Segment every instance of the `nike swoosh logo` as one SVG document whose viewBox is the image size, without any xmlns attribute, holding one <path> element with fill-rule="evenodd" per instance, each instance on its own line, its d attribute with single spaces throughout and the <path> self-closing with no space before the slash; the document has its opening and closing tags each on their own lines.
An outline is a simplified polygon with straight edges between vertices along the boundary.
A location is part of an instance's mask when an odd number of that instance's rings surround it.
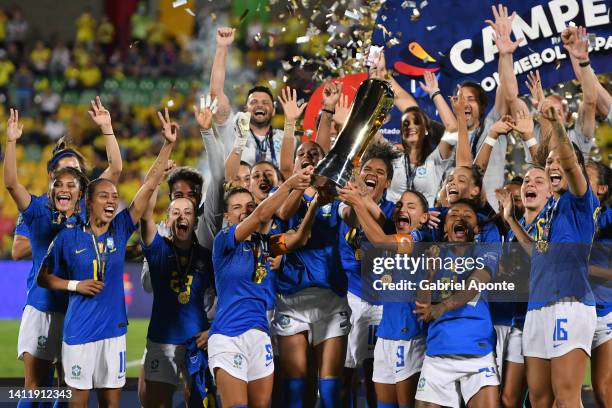
<svg viewBox="0 0 612 408">
<path fill-rule="evenodd" d="M 270 361 L 270 362 L 265 363 L 266 368 L 267 367 L 274 361 Z"/>
<path fill-rule="evenodd" d="M 123 375 L 118 376 L 118 379 L 121 379 L 125 377 L 125 374 Z"/>
<path fill-rule="evenodd" d="M 401 368 L 400 370 L 396 370 L 395 373 L 398 373 L 402 371 Z"/>
<path fill-rule="evenodd" d="M 485 378 L 489 378 L 495 376 L 492 374 L 490 375 L 485 375 Z"/>
<path fill-rule="evenodd" d="M 560 343 L 558 344 L 553 344 L 553 348 L 557 348 L 557 347 L 562 345 L 564 343 Z"/>
<path fill-rule="evenodd" d="M 78 250 L 75 250 L 75 254 L 79 254 L 85 251 L 87 249 L 82 249 Z"/>
</svg>

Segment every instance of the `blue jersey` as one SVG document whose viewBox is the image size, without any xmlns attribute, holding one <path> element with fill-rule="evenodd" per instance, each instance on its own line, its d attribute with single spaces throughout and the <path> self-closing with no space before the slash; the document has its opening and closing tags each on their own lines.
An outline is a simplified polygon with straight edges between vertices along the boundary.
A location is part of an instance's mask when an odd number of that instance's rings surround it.
<svg viewBox="0 0 612 408">
<path fill-rule="evenodd" d="M 589 249 L 595 233 L 595 219 L 599 201 L 589 186 L 587 192 L 581 197 L 577 197 L 567 190 L 556 200 L 552 196 L 546 205 L 545 210 L 534 222 L 537 228 L 537 241 L 547 243 L 547 250 L 540 250 L 537 246 L 533 249 L 531 263 L 529 310 L 541 307 L 552 302 L 568 297 L 573 297 L 588 305 L 594 305 L 594 300 L 588 279 L 588 261 Z"/>
<path fill-rule="evenodd" d="M 311 235 L 306 245 L 286 255 L 283 267 L 278 276 L 278 291 L 282 294 L 291 295 L 309 287 L 316 287 L 333 290 L 339 296 L 346 295 L 347 282 L 345 273 L 342 271 L 338 249 L 338 233 L 341 221 L 338 211 L 340 201 L 333 201 L 327 205 L 317 208 L 311 231 Z M 297 228 L 304 217 L 308 208 L 306 202 L 312 199 L 305 195 L 296 214 L 287 221 L 287 228 L 292 229 Z"/>
<path fill-rule="evenodd" d="M 16 226 L 14 233 L 15 236 L 22 236 L 28 239 L 30 239 L 30 234 L 29 229 L 25 222 L 24 223 L 23 215 L 20 213 L 17 219 Z"/>
<path fill-rule="evenodd" d="M 607 268 L 612 268 L 612 209 L 607 206 L 601 207 L 597 219 L 597 232 L 595 236 L 595 240 L 590 257 L 590 264 L 596 266 Z M 597 277 L 590 277 L 591 285 L 596 302 L 596 308 L 597 316 L 601 317 L 605 316 L 612 311 L 612 288 L 609 280 Z"/>
<path fill-rule="evenodd" d="M 267 310 L 270 311 L 274 310 L 275 306 L 276 298 L 276 294 L 278 291 L 278 275 L 281 270 L 282 272 L 285 262 L 285 255 L 282 256 L 279 268 L 275 270 L 269 269 L 269 273 L 271 281 L 273 286 L 273 290 L 267 292 L 268 296 L 267 301 Z M 269 235 L 274 235 L 281 234 L 285 231 L 286 227 L 286 223 L 275 216 L 274 215 L 269 231 Z"/>
<path fill-rule="evenodd" d="M 495 334 L 487 303 L 484 298 L 482 291 L 476 298 L 465 305 L 455 309 L 447 311 L 438 318 L 430 322 L 428 329 L 426 354 L 430 356 L 445 355 L 485 355 L 491 353 L 495 347 Z M 474 247 L 466 253 L 465 257 L 482 258 L 485 268 L 493 277 L 496 272 L 499 255 L 497 251 L 478 247 Z M 468 272 L 460 274 L 444 268 L 437 272 L 434 278 L 436 281 L 445 280 L 457 282 L 466 281 L 472 273 Z M 440 257 L 459 258 L 450 249 L 442 249 Z M 439 298 L 443 299 L 453 293 L 441 293 Z"/>
<path fill-rule="evenodd" d="M 235 238 L 235 232 L 237 224 L 221 230 L 215 239 L 213 247 L 213 263 L 218 301 L 215 318 L 209 332 L 209 336 L 217 333 L 232 337 L 238 336 L 251 329 L 257 329 L 269 333 L 267 316 L 268 300 L 273 296 L 274 284 L 269 273 L 269 263 L 263 253 L 267 237 L 259 234 L 252 234 L 252 240 L 237 242 Z M 267 272 L 259 284 L 256 278 L 256 267 L 260 261 Z"/>
<path fill-rule="evenodd" d="M 346 222 L 342 221 L 340 228 L 340 238 L 339 247 L 342 264 L 342 267 L 346 273 L 348 278 L 348 291 L 358 297 L 362 298 L 361 262 L 361 258 L 372 246 L 367 239 L 361 227 L 357 228 L 351 228 Z M 390 233 L 394 232 L 394 227 L 392 223 L 392 216 L 396 205 L 383 197 L 380 201 L 379 206 L 386 219 L 386 221 L 384 229 L 386 233 Z"/>
<path fill-rule="evenodd" d="M 42 265 L 52 268 L 55 275 L 68 280 L 81 280 L 96 279 L 104 282 L 104 287 L 100 293 L 94 296 L 86 296 L 70 291 L 68 308 L 64 322 L 64 342 L 72 346 L 120 336 L 126 333 L 128 324 L 125 305 L 123 279 L 124 269 L 124 262 L 128 239 L 137 227 L 133 222 L 128 208 L 117 214 L 110 224 L 108 231 L 96 237 L 92 233 L 86 232 L 84 226 L 62 230 L 54 240 Z"/>
<path fill-rule="evenodd" d="M 501 235 L 498 227 L 495 222 L 489 221 L 492 215 L 490 212 L 488 205 L 478 210 L 477 217 L 480 229 L 479 234 L 474 238 L 478 242 L 487 243 L 502 242 Z M 438 217 L 440 221 L 437 229 L 433 230 L 434 236 L 434 241 L 443 241 L 443 228 L 446 215 L 449 209 L 448 207 L 438 207 L 430 209 L 430 211 L 439 211 L 440 213 Z"/>
<path fill-rule="evenodd" d="M 408 299 L 398 299 L 398 301 L 387 301 L 383 303 L 383 311 L 381 320 L 377 332 L 377 337 L 392 340 L 409 340 L 420 335 L 425 334 L 425 326 L 414 313 L 415 305 L 415 301 L 405 301 Z M 410 235 L 415 242 L 420 238 L 419 230 L 411 231 Z M 399 235 L 400 240 L 404 234 Z"/>
<path fill-rule="evenodd" d="M 65 313 L 68 303 L 68 297 L 66 292 L 54 291 L 39 287 L 36 282 L 36 277 L 41 264 L 47 253 L 50 244 L 58 233 L 66 228 L 74 228 L 82 223 L 81 213 L 64 220 L 60 212 L 53 209 L 46 194 L 37 197 L 32 195 L 30 204 L 26 210 L 22 213 L 23 223 L 30 233 L 30 243 L 32 252 L 33 264 L 27 280 L 28 291 L 26 304 L 31 306 L 42 312 L 54 312 Z"/>
<path fill-rule="evenodd" d="M 174 247 L 170 241 L 157 234 L 150 246 L 142 245 L 143 252 L 148 262 L 153 290 L 153 304 L 147 337 L 157 343 L 181 345 L 191 337 L 202 331 L 207 330 L 209 325 L 204 308 L 204 291 L 212 284 L 212 256 L 210 250 L 197 245 L 188 250 L 184 250 Z"/>
</svg>

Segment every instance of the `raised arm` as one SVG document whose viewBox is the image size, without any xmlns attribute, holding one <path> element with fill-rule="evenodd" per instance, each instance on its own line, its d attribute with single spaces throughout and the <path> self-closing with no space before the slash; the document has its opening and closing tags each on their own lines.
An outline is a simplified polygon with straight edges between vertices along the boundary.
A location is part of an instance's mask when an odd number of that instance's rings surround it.
<svg viewBox="0 0 612 408">
<path fill-rule="evenodd" d="M 581 131 L 585 138 L 589 139 L 593 137 L 595 132 L 595 115 L 597 106 L 599 82 L 590 65 L 588 50 L 588 44 L 586 28 L 582 27 L 573 27 L 566 30 L 562 33 L 562 38 L 568 38 L 573 30 L 573 41 L 569 42 L 564 41 L 564 47 L 568 51 L 578 78 L 581 84 L 583 95 L 583 101 L 579 108 L 578 123 Z"/>
<path fill-rule="evenodd" d="M 417 106 L 417 103 L 413 96 L 403 88 L 399 84 L 388 72 L 385 59 L 384 52 L 381 52 L 379 58 L 378 63 L 372 66 L 369 73 L 371 78 L 376 78 L 388 80 L 391 84 L 394 94 L 394 104 L 402 113 L 409 107 Z"/>
<path fill-rule="evenodd" d="M 157 230 L 156 225 L 154 219 L 154 211 L 159 191 L 159 186 L 155 188 L 155 189 L 148 201 L 147 206 L 143 215 L 140 222 L 140 227 L 141 239 L 143 243 L 147 246 L 151 245 L 155 237 Z"/>
<path fill-rule="evenodd" d="M 422 89 L 427 93 L 434 104 L 444 125 L 447 132 L 457 132 L 457 120 L 446 100 L 440 91 L 437 79 L 434 73 L 430 72 L 424 72 L 424 82 L 419 82 Z M 445 157 L 444 153 L 448 150 L 448 158 L 453 147 L 444 142 L 445 146 L 439 145 L 440 151 L 443 158 Z"/>
<path fill-rule="evenodd" d="M 564 126 L 561 122 L 554 107 L 550 106 L 549 108 L 543 107 L 548 111 L 542 113 L 543 118 L 551 122 L 553 130 L 549 145 L 549 151 L 556 150 L 558 154 L 561 165 L 568 180 L 569 190 L 573 196 L 581 197 L 585 194 L 588 188 L 588 183 L 577 160 L 576 154 Z"/>
<path fill-rule="evenodd" d="M 511 229 L 518 242 L 525 251 L 531 256 L 533 240 L 515 218 L 515 214 L 512 194 L 508 191 L 504 189 L 501 189 L 495 193 L 499 202 L 501 207 L 501 213 L 504 219 Z"/>
<path fill-rule="evenodd" d="M 296 122 L 302 114 L 307 104 L 305 103 L 298 107 L 297 102 L 297 91 L 288 87 L 281 89 L 281 94 L 279 100 L 282 106 L 285 118 L 284 131 L 281 147 L 280 170 L 284 178 L 287 179 L 293 174 L 295 147 L 295 132 Z"/>
<path fill-rule="evenodd" d="M 456 149 L 456 167 L 471 167 L 473 160 L 469 140 L 467 122 L 465 115 L 465 100 L 460 90 L 458 95 L 451 98 L 451 101 L 457 121 L 458 137 Z"/>
<path fill-rule="evenodd" d="M 509 123 L 510 127 L 516 132 L 520 134 L 521 138 L 527 147 L 532 158 L 536 156 L 538 148 L 538 144 L 534 134 L 534 123 L 533 118 L 529 112 L 526 105 L 521 101 L 524 107 L 518 110 L 515 116 L 515 120 Z"/>
<path fill-rule="evenodd" d="M 224 174 L 225 168 L 223 159 L 224 151 L 222 143 L 216 137 L 212 129 L 212 118 L 215 112 L 211 107 L 215 108 L 214 102 L 206 98 L 202 110 L 194 106 L 194 114 L 199 125 L 205 148 L 208 154 L 208 160 L 211 178 L 206 191 L 203 206 L 203 210 L 199 217 L 196 233 L 199 244 L 207 248 L 212 249 L 214 238 L 218 231 L 222 227 L 223 217 Z"/>
<path fill-rule="evenodd" d="M 331 81 L 324 85 L 323 94 L 323 107 L 321 112 L 321 116 L 317 132 L 316 141 L 323 149 L 327 153 L 331 148 L 331 128 L 336 106 L 341 95 L 342 84 L 338 82 L 333 82 Z"/>
<path fill-rule="evenodd" d="M 313 167 L 309 166 L 295 174 L 287 180 L 279 187 L 277 191 L 272 194 L 259 204 L 255 210 L 243 221 L 236 227 L 235 234 L 236 241 L 245 241 L 251 234 L 259 229 L 261 225 L 269 221 L 277 210 L 287 198 L 292 189 L 305 190 L 310 184 Z"/>
<path fill-rule="evenodd" d="M 113 183 L 118 184 L 119 182 L 122 170 L 122 159 L 118 143 L 115 136 L 111 121 L 111 117 L 110 113 L 102 104 L 99 96 L 96 96 L 96 99 L 91 101 L 91 108 L 88 112 L 93 121 L 99 126 L 104 138 L 104 140 L 107 156 L 108 166 L 100 177 L 111 180 Z"/>
<path fill-rule="evenodd" d="M 26 210 L 30 204 L 31 200 L 31 195 L 23 185 L 19 182 L 18 178 L 16 158 L 16 148 L 17 140 L 21 137 L 23 129 L 23 124 L 19 122 L 19 115 L 16 109 L 11 108 L 9 118 L 7 124 L 7 137 L 4 162 L 3 169 L 5 186 L 21 213 Z"/>
<path fill-rule="evenodd" d="M 497 142 L 499 135 L 508 133 L 512 128 L 510 124 L 512 120 L 512 117 L 508 115 L 504 115 L 501 119 L 493 124 L 490 129 L 487 137 L 480 150 L 478 151 L 476 159 L 474 161 L 474 165 L 478 167 L 483 175 L 487 167 L 493 147 Z"/>
<path fill-rule="evenodd" d="M 153 164 L 145 178 L 144 183 L 138 191 L 129 208 L 130 214 L 133 222 L 138 223 L 144 213 L 150 198 L 153 193 L 162 180 L 166 166 L 175 143 L 179 126 L 176 122 L 171 122 L 167 108 L 165 110 L 165 117 L 158 111 L 158 116 L 162 124 L 162 131 L 165 141 L 156 160 Z"/>
<path fill-rule="evenodd" d="M 218 100 L 218 109 L 214 117 L 215 123 L 222 124 L 226 122 L 231 112 L 231 108 L 228 97 L 226 95 L 224 89 L 226 65 L 226 59 L 229 48 L 234 41 L 235 29 L 227 27 L 222 27 L 217 29 L 216 42 L 216 49 L 211 72 L 210 83 L 210 93 L 214 95 Z"/>
<path fill-rule="evenodd" d="M 498 4 L 497 8 L 492 5 L 492 9 L 495 21 L 485 20 L 494 30 L 493 38 L 498 49 L 499 53 L 498 67 L 499 79 L 499 88 L 496 94 L 495 105 L 495 109 L 501 116 L 510 111 L 513 115 L 516 111 L 517 107 L 516 103 L 518 99 L 518 83 L 514 73 L 513 58 L 512 54 L 523 40 L 523 38 L 512 41 L 510 37 L 512 30 L 512 22 L 516 14 L 508 15 L 507 7 Z"/>
</svg>

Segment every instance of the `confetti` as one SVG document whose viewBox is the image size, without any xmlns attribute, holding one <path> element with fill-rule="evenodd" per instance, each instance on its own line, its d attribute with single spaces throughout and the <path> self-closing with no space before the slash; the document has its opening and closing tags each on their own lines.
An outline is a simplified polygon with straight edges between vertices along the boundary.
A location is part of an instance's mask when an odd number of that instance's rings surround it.
<svg viewBox="0 0 612 408">
<path fill-rule="evenodd" d="M 174 0 L 172 4 L 173 8 L 175 8 L 183 6 L 187 4 L 187 0 Z"/>
<path fill-rule="evenodd" d="M 400 42 L 398 39 L 394 38 L 393 38 L 386 42 L 388 47 L 392 47 L 401 43 Z"/>
<path fill-rule="evenodd" d="M 437 26 L 435 25 L 431 26 L 428 26 L 426 27 L 427 31 L 431 31 L 435 29 L 436 29 Z"/>
<path fill-rule="evenodd" d="M 348 17 L 348 18 L 356 20 L 360 20 L 362 17 L 360 13 L 355 9 L 351 10 L 353 11 L 347 9 L 344 14 L 344 16 Z"/>
<path fill-rule="evenodd" d="M 185 11 L 192 16 L 194 16 L 195 18 L 196 14 L 189 8 L 186 8 Z"/>
<path fill-rule="evenodd" d="M 173 100 L 169 100 L 167 103 L 167 107 L 172 108 L 174 106 L 174 102 Z"/>
<path fill-rule="evenodd" d="M 292 66 L 290 62 L 283 60 L 281 62 L 283 70 L 288 71 L 292 69 Z"/>
<path fill-rule="evenodd" d="M 425 8 L 428 4 L 428 1 L 426 0 L 424 0 L 420 3 L 419 8 L 421 9 Z"/>
<path fill-rule="evenodd" d="M 328 34 L 329 32 L 330 34 L 335 32 L 337 28 L 337 26 L 332 24 L 328 26 L 327 30 Z"/>
<path fill-rule="evenodd" d="M 555 65 L 555 69 L 557 70 L 559 69 L 561 65 L 561 61 L 558 60 Z"/>
<path fill-rule="evenodd" d="M 410 18 L 411 21 L 415 21 L 419 20 L 420 16 L 420 12 L 415 8 L 412 13 L 411 17 Z"/>
<path fill-rule="evenodd" d="M 383 15 L 382 14 L 381 19 L 383 22 L 387 20 L 387 16 Z"/>
<path fill-rule="evenodd" d="M 297 38 L 296 41 L 297 44 L 301 44 L 306 43 L 310 41 L 310 37 L 308 36 L 301 36 Z"/>
<path fill-rule="evenodd" d="M 257 68 L 258 67 L 260 67 L 264 64 L 263 63 L 262 61 L 258 59 L 256 63 Z"/>
<path fill-rule="evenodd" d="M 141 41 L 137 40 L 133 42 L 129 45 L 129 48 L 131 48 L 137 45 L 139 45 L 137 44 Z"/>
<path fill-rule="evenodd" d="M 268 83 L 274 90 L 277 86 L 277 81 L 275 80 L 269 80 Z"/>
<path fill-rule="evenodd" d="M 239 23 L 242 23 L 245 19 L 247 16 L 249 12 L 249 9 L 246 9 L 242 14 L 239 19 Z"/>
</svg>

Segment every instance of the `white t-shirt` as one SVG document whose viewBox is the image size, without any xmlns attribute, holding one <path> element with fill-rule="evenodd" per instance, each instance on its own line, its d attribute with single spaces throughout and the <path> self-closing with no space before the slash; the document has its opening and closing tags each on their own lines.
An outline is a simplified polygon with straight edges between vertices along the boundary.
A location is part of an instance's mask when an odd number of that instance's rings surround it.
<svg viewBox="0 0 612 408">
<path fill-rule="evenodd" d="M 411 187 L 411 189 L 421 192 L 427 200 L 429 207 L 433 207 L 438 192 L 445 172 L 454 160 L 452 155 L 446 160 L 442 159 L 438 146 L 430 154 L 422 165 L 411 170 L 413 176 L 411 186 L 409 184 L 409 177 L 407 177 L 407 163 L 406 165 L 405 155 L 393 161 L 393 178 L 390 186 L 387 190 L 387 200 L 396 203 L 400 198 L 402 193 Z"/>
</svg>

